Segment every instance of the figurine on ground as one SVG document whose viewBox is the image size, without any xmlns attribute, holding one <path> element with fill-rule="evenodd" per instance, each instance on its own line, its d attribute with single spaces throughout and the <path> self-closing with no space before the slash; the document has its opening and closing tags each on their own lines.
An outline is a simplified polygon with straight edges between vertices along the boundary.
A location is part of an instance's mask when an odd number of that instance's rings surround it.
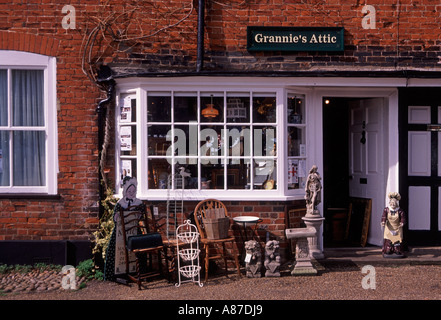
<svg viewBox="0 0 441 320">
<path fill-rule="evenodd" d="M 246 258 L 245 256 L 246 268 L 246 276 L 250 278 L 261 278 L 262 257 L 261 248 L 259 243 L 255 240 L 250 240 L 245 242 Z"/>
<path fill-rule="evenodd" d="M 265 277 L 279 277 L 280 275 L 280 264 L 279 241 L 275 240 L 271 240 L 266 243 L 265 250 L 265 260 L 264 265 L 266 269 Z"/>
<path fill-rule="evenodd" d="M 392 192 L 388 194 L 389 200 L 389 205 L 384 209 L 381 221 L 381 225 L 384 229 L 383 238 L 384 238 L 382 252 L 384 257 L 391 258 L 400 258 L 404 257 L 402 251 L 403 231 L 403 227 L 406 222 L 405 214 L 403 210 L 399 207 L 399 202 L 401 198 L 400 194 L 396 192 Z"/>
</svg>

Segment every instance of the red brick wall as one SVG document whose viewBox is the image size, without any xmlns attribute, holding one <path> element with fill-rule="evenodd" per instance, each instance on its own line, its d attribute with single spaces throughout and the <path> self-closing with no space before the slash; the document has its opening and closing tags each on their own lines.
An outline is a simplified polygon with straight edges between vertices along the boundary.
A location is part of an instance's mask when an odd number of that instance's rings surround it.
<svg viewBox="0 0 441 320">
<path fill-rule="evenodd" d="M 98 214 L 97 205 L 98 197 L 97 140 L 96 115 L 95 110 L 97 103 L 103 95 L 81 70 L 79 54 L 83 36 L 76 30 L 65 31 L 61 26 L 63 3 L 57 4 L 53 1 L 37 1 L 0 3 L 0 50 L 17 50 L 57 57 L 57 71 L 58 137 L 59 141 L 58 150 L 59 171 L 58 176 L 58 189 L 59 197 L 17 196 L 0 195 L 0 240 L 87 240 L 98 225 Z"/>
<path fill-rule="evenodd" d="M 0 2 L 0 50 L 19 50 L 57 57 L 57 79 L 59 159 L 58 190 L 60 198 L 11 198 L 2 194 L 0 200 L 0 240 L 41 239 L 87 239 L 97 225 L 98 177 L 97 116 L 95 110 L 98 102 L 106 96 L 83 72 L 81 66 L 83 56 L 99 64 L 106 63 L 114 67 L 128 67 L 147 72 L 194 72 L 196 64 L 197 36 L 197 7 L 190 12 L 190 4 L 197 6 L 197 1 L 113 1 L 95 0 L 62 2 L 51 0 L 18 1 Z M 284 0 L 222 1 L 224 5 L 206 0 L 204 71 L 272 71 L 387 70 L 412 69 L 440 70 L 440 45 L 441 4 L 434 0 L 376 0 L 368 2 L 376 8 L 376 30 L 366 30 L 361 27 L 363 1 L 343 1 L 339 0 L 319 1 Z M 250 53 L 246 51 L 246 27 L 253 25 L 278 26 L 343 26 L 345 30 L 345 53 Z M 230 202 L 232 213 L 260 212 L 268 231 L 279 237 L 283 235 L 285 212 L 290 203 Z M 61 23 L 64 16 L 62 9 L 68 3 L 76 8 L 76 29 L 63 30 Z M 108 31 L 97 32 L 94 44 L 89 54 L 83 55 L 85 46 L 95 27 L 105 25 Z M 127 34 L 129 41 L 111 41 L 111 27 L 116 40 L 123 40 Z M 114 160 L 110 151 L 108 161 L 110 168 Z"/>
</svg>

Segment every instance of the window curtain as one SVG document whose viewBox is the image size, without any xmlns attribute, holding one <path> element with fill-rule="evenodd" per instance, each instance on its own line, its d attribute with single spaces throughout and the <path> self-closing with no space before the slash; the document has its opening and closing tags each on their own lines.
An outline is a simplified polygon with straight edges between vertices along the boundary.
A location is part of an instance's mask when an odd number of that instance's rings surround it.
<svg viewBox="0 0 441 320">
<path fill-rule="evenodd" d="M 46 156 L 45 139 L 46 141 L 45 131 L 37 130 L 28 127 L 44 126 L 44 75 L 42 70 L 12 70 L 12 94 L 11 98 L 12 118 L 12 124 L 15 129 L 12 133 L 13 157 L 13 186 L 44 186 L 46 183 Z M 16 127 L 27 127 L 20 130 Z"/>
<path fill-rule="evenodd" d="M 1 129 L 6 126 L 8 125 L 8 116 L 7 93 L 7 70 L 0 70 L 0 186 L 9 186 L 9 147 L 9 132 Z"/>
</svg>

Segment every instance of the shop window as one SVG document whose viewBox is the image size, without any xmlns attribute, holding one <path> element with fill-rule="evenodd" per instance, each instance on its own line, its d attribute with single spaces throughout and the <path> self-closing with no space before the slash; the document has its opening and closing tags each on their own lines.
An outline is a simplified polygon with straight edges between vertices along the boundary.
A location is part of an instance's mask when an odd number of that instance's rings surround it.
<svg viewBox="0 0 441 320">
<path fill-rule="evenodd" d="M 296 189 L 304 189 L 307 175 L 306 160 L 306 140 L 305 133 L 306 135 L 305 114 L 305 101 L 303 96 L 293 95 L 288 95 L 287 104 L 287 111 L 286 115 L 287 119 L 287 148 L 288 152 L 287 157 L 288 161 L 287 166 L 287 184 L 289 190 Z"/>
<path fill-rule="evenodd" d="M 0 51 L 0 59 L 5 66 L 0 68 L 0 193 L 56 193 L 56 158 L 57 154 L 56 135 L 56 117 L 53 97 L 55 81 L 51 76 L 55 59 L 29 53 Z M 20 61 L 20 65 L 15 65 L 16 61 Z M 17 59 L 18 55 L 24 59 Z"/>
<path fill-rule="evenodd" d="M 286 190 L 300 190 L 304 185 L 304 176 L 299 172 L 306 167 L 305 122 L 304 97 L 288 97 L 289 107 L 279 98 L 283 96 L 283 90 L 257 92 L 252 90 L 239 92 L 231 90 L 219 91 L 206 90 L 152 91 L 141 89 L 138 94 L 121 93 L 118 100 L 120 105 L 118 132 L 119 140 L 119 175 L 117 180 L 121 181 L 125 175 L 136 176 L 140 184 L 140 196 L 164 199 L 181 190 L 185 190 L 189 196 L 206 197 L 210 195 L 219 198 L 258 197 L 267 195 L 272 197 L 285 196 Z M 278 152 L 280 141 L 288 140 L 288 154 Z M 287 162 L 290 168 L 288 181 L 285 174 Z M 186 177 L 182 182 L 177 178 L 182 174 Z"/>
</svg>

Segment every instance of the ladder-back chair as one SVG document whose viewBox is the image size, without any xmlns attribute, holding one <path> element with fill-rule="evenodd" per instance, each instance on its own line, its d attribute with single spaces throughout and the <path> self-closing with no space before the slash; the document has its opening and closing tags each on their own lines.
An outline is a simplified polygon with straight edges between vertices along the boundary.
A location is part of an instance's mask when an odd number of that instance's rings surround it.
<svg viewBox="0 0 441 320">
<path fill-rule="evenodd" d="M 241 276 L 238 254 L 235 242 L 235 237 L 227 235 L 227 238 L 215 239 L 209 239 L 204 224 L 204 220 L 208 214 L 212 214 L 216 210 L 216 214 L 228 217 L 227 209 L 221 201 L 213 199 L 207 199 L 198 203 L 194 211 L 194 216 L 196 225 L 200 234 L 200 241 L 203 247 L 205 268 L 205 282 L 207 282 L 209 269 L 209 260 L 223 259 L 225 267 L 225 272 L 228 276 L 227 265 L 227 260 L 233 260 L 237 269 L 238 277 Z M 227 251 L 226 244 L 231 242 L 232 255 Z"/>
<path fill-rule="evenodd" d="M 121 229 L 124 243 L 125 253 L 126 276 L 131 280 L 138 284 L 138 289 L 141 289 L 141 284 L 143 280 L 161 275 L 169 279 L 169 270 L 164 247 L 161 235 L 157 230 L 157 225 L 151 212 L 143 206 L 132 206 L 127 209 L 120 208 L 119 215 L 120 213 Z M 129 263 L 133 262 L 133 256 L 136 263 L 136 272 L 131 272 Z M 154 253 L 157 257 L 158 264 L 156 268 L 153 266 L 152 259 Z M 161 264 L 164 259 L 165 267 Z"/>
</svg>

